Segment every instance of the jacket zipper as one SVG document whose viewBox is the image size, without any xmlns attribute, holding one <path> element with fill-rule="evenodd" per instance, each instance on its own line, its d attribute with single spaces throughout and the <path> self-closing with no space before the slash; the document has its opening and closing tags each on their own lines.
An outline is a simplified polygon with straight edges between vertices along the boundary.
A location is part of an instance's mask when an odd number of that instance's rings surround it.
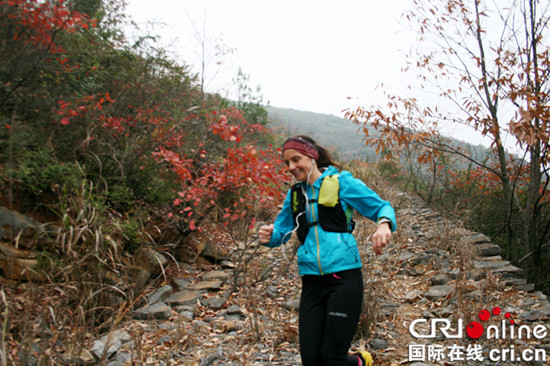
<svg viewBox="0 0 550 366">
<path fill-rule="evenodd" d="M 321 264 L 320 255 L 320 245 L 318 231 L 318 225 L 314 225 L 315 231 L 315 235 L 317 247 L 317 258 L 319 270 L 321 275 L 324 275 Z M 310 203 L 310 208 L 312 215 L 313 222 L 317 221 L 315 214 L 314 207 L 314 203 Z M 312 192 L 312 197 L 315 198 L 315 191 L 313 185 L 311 186 Z"/>
</svg>

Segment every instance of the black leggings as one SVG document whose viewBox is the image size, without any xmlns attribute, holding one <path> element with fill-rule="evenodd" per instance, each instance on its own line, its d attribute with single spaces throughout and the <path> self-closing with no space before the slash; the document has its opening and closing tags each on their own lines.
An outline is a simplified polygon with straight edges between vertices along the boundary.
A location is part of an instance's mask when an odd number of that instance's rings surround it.
<svg viewBox="0 0 550 366">
<path fill-rule="evenodd" d="M 358 360 L 356 356 L 349 356 L 348 351 L 356 331 L 362 307 L 363 293 L 363 283 L 361 269 L 355 269 L 321 276 L 305 275 L 302 279 L 303 285 L 302 290 L 299 317 L 299 327 L 300 349 L 303 366 L 358 366 Z"/>
</svg>

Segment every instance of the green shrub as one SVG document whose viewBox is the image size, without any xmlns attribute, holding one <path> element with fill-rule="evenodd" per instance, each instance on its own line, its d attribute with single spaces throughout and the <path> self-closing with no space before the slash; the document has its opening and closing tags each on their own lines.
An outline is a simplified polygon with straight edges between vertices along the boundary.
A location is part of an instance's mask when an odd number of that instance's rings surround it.
<svg viewBox="0 0 550 366">
<path fill-rule="evenodd" d="M 133 194 L 132 190 L 123 183 L 115 184 L 110 186 L 106 196 L 115 208 L 121 208 L 126 211 L 132 206 Z"/>
<path fill-rule="evenodd" d="M 84 177 L 79 165 L 73 162 L 61 162 L 46 149 L 42 148 L 37 151 L 27 150 L 17 157 L 18 162 L 13 169 L 7 171 L 8 177 L 17 183 L 21 191 L 27 194 L 32 198 L 38 198 L 43 194 L 47 192 L 54 192 L 62 189 L 71 190 L 79 187 Z"/>
<path fill-rule="evenodd" d="M 129 219 L 121 223 L 123 246 L 124 250 L 129 253 L 132 254 L 141 246 L 142 242 L 142 236 L 140 231 L 141 225 L 137 220 L 133 219 Z"/>
</svg>

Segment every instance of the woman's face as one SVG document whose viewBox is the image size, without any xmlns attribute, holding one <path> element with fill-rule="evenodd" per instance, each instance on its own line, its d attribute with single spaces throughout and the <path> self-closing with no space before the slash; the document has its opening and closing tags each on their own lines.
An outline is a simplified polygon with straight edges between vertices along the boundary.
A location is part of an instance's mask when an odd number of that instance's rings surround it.
<svg viewBox="0 0 550 366">
<path fill-rule="evenodd" d="M 320 176 L 320 172 L 318 169 L 316 164 L 314 164 L 314 159 L 299 152 L 293 149 L 286 149 L 283 154 L 283 158 L 287 166 L 289 171 L 294 177 L 298 181 L 306 181 L 309 175 L 310 181 L 307 183 L 312 183 Z"/>
</svg>

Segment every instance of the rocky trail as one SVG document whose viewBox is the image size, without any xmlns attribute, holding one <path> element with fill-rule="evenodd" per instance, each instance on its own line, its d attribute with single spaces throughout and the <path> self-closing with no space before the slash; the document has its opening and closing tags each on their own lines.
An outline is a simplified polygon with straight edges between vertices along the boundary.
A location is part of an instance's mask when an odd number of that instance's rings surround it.
<svg viewBox="0 0 550 366">
<path fill-rule="evenodd" d="M 487 353 L 491 350 L 513 349 L 518 356 L 524 348 L 550 354 L 550 336 L 518 339 L 471 339 L 464 333 L 460 339 L 449 339 L 439 332 L 434 340 L 414 338 L 409 328 L 411 322 L 420 319 L 450 319 L 454 324 L 460 318 L 464 325 L 474 321 L 481 323 L 477 315 L 483 310 L 491 311 L 495 321 L 483 323 L 487 329 L 490 324 L 501 324 L 505 314 L 509 314 L 518 329 L 550 328 L 550 306 L 545 295 L 537 291 L 522 278 L 522 271 L 500 257 L 500 248 L 483 235 L 463 229 L 446 220 L 416 199 L 403 195 L 398 210 L 399 229 L 392 244 L 382 256 L 374 257 L 368 244 L 363 245 L 364 269 L 366 288 L 363 322 L 354 347 L 369 349 L 378 365 L 421 364 L 547 364 L 546 361 L 510 361 L 510 356 L 497 362 Z M 109 366 L 133 364 L 158 365 L 300 365 L 297 337 L 297 308 L 299 304 L 299 279 L 291 245 L 273 250 L 255 246 L 240 252 L 251 258 L 247 269 L 238 274 L 235 268 L 244 266 L 235 261 L 200 267 L 183 266 L 147 296 L 145 305 L 134 312 L 132 321 L 94 343 L 90 357 L 104 359 Z M 360 222 L 358 234 L 365 244 L 370 228 L 368 223 Z M 422 322 L 415 331 L 421 334 L 430 334 L 424 326 L 429 322 Z M 239 292 L 233 292 L 235 281 L 241 286 Z M 449 333 L 458 334 L 455 325 Z M 498 317 L 496 308 L 503 312 Z"/>
<path fill-rule="evenodd" d="M 383 256 L 374 256 L 368 238 L 374 226 L 365 220 L 359 221 L 356 234 L 361 245 L 366 293 L 363 316 L 354 349 L 364 348 L 372 353 L 376 365 L 429 365 L 433 364 L 494 365 L 516 364 L 550 365 L 549 362 L 522 356 L 550 354 L 550 305 L 546 296 L 522 279 L 522 271 L 500 257 L 500 248 L 484 235 L 466 230 L 459 225 L 443 218 L 418 199 L 401 193 L 396 205 L 399 229 Z M 291 244 L 271 250 L 253 244 L 234 249 L 229 259 L 213 265 L 200 260 L 194 265 L 172 264 L 161 278 L 129 312 L 118 328 L 94 341 L 89 348 L 71 361 L 76 364 L 117 366 L 128 365 L 301 365 L 297 337 L 300 280 Z M 421 338 L 430 334 L 434 319 L 444 326 L 450 324 L 446 332 L 436 331 L 433 338 Z M 471 338 L 465 333 L 478 324 L 486 332 L 481 338 Z M 485 336 L 489 330 L 501 332 L 491 340 Z M 224 239 L 212 237 L 213 241 Z"/>
</svg>

